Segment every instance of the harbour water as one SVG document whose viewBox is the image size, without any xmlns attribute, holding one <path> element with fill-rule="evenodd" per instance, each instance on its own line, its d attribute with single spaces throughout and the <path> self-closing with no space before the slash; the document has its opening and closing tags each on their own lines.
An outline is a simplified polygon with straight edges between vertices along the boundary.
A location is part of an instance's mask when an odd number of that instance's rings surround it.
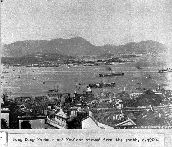
<svg viewBox="0 0 172 147">
<path fill-rule="evenodd" d="M 86 66 L 68 67 L 67 65 L 63 65 L 59 67 L 15 67 L 3 68 L 3 73 L 1 77 L 1 84 L 3 91 L 13 95 L 27 95 L 31 94 L 34 95 L 44 94 L 47 90 L 57 88 L 63 92 L 67 92 L 72 93 L 76 90 L 82 92 L 89 83 L 106 82 L 104 83 L 115 82 L 116 86 L 112 88 L 95 89 L 92 91 L 97 94 L 103 91 L 112 91 L 116 93 L 121 91 L 125 89 L 129 93 L 133 92 L 138 91 L 139 88 L 154 89 L 160 86 L 166 89 L 172 90 L 172 72 L 166 73 L 158 73 L 159 67 L 145 67 L 141 69 L 136 68 L 133 63 L 126 63 L 124 64 L 118 64 L 110 66 L 113 72 L 124 72 L 124 76 L 102 77 L 98 77 L 99 73 L 107 72 L 106 70 L 106 66 Z"/>
</svg>

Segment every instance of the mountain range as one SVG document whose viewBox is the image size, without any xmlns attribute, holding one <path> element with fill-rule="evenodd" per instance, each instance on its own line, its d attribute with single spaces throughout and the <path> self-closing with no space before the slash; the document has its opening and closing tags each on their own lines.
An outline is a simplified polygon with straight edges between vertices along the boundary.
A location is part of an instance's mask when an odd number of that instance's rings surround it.
<svg viewBox="0 0 172 147">
<path fill-rule="evenodd" d="M 164 53 L 166 50 L 166 46 L 158 42 L 149 40 L 147 41 L 136 42 L 132 42 L 122 45 L 117 46 L 115 45 L 110 45 L 96 46 L 92 44 L 88 41 L 83 38 L 79 37 L 74 37 L 76 38 L 64 39 L 61 38 L 49 40 L 33 40 L 19 41 L 9 44 L 4 44 L 3 47 L 2 52 L 3 50 L 2 55 L 6 57 L 19 57 L 26 56 L 28 55 L 41 53 L 42 54 L 49 54 L 47 53 L 55 54 L 71 56 L 93 56 L 91 55 L 99 56 L 103 56 L 108 54 L 112 54 L 116 55 L 121 54 L 145 54 L 149 53 L 154 54 Z"/>
</svg>

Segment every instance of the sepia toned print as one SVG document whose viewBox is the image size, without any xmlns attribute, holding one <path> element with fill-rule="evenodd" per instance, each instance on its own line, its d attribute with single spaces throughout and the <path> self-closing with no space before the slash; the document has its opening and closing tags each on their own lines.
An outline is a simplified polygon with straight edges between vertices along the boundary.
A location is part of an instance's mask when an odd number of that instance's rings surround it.
<svg viewBox="0 0 172 147">
<path fill-rule="evenodd" d="M 170 0 L 89 0 L 21 0 L 5 0 L 1 2 L 2 8 L 2 25 L 1 34 L 2 38 L 1 63 L 1 129 L 101 129 L 113 130 L 116 129 L 157 129 L 161 128 L 168 129 L 172 127 L 172 37 L 172 27 L 171 10 L 172 4 Z"/>
</svg>

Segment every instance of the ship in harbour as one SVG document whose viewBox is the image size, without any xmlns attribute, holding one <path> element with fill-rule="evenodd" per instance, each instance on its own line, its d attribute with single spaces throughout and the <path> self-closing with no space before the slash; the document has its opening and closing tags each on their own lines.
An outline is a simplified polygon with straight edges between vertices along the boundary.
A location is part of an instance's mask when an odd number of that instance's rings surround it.
<svg viewBox="0 0 172 147">
<path fill-rule="evenodd" d="M 99 77 L 106 77 L 119 76 L 124 76 L 124 73 L 122 72 L 118 72 L 116 73 L 111 73 L 99 74 Z"/>
<path fill-rule="evenodd" d="M 102 83 L 97 83 L 89 84 L 89 87 L 92 88 L 101 88 L 114 87 L 116 86 L 116 83 L 114 82 L 110 83 L 106 83 L 100 82 Z"/>
<path fill-rule="evenodd" d="M 107 77 L 120 76 L 124 76 L 124 73 L 122 72 L 113 72 L 111 67 L 107 66 L 105 68 L 106 71 L 109 71 L 105 73 L 101 73 L 100 72 L 99 77 Z"/>
<path fill-rule="evenodd" d="M 170 68 L 165 68 L 167 69 L 162 69 L 157 72 L 162 73 L 172 72 L 172 69 Z"/>
</svg>

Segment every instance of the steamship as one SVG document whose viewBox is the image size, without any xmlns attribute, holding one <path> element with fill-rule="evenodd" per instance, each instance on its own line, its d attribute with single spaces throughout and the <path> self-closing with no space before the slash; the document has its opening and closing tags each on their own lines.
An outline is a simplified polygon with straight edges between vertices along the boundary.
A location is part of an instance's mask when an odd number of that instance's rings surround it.
<svg viewBox="0 0 172 147">
<path fill-rule="evenodd" d="M 119 72 L 115 73 L 111 73 L 103 74 L 99 74 L 99 77 L 106 77 L 119 76 L 124 76 L 124 73 L 122 72 Z"/>
<path fill-rule="evenodd" d="M 107 69 L 108 73 L 107 72 L 105 73 L 101 73 L 100 72 L 99 77 L 106 77 L 119 76 L 124 76 L 124 73 L 122 72 L 113 72 L 111 67 L 107 66 L 105 68 L 106 71 Z"/>
<path fill-rule="evenodd" d="M 157 72 L 162 73 L 172 72 L 172 69 L 170 68 L 166 68 L 168 69 L 162 69 Z"/>
</svg>

